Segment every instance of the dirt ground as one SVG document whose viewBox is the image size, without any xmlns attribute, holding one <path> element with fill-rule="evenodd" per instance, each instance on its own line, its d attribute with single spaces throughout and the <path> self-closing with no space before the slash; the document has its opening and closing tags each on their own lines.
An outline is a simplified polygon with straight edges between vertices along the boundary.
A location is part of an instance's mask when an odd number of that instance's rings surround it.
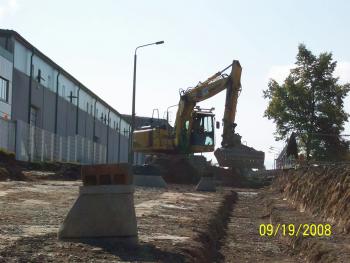
<svg viewBox="0 0 350 263">
<path fill-rule="evenodd" d="M 227 188 L 219 187 L 215 193 L 195 192 L 193 186 L 171 185 L 166 189 L 145 188 L 137 187 L 134 197 L 140 245 L 133 248 L 106 244 L 61 242 L 57 240 L 57 232 L 60 224 L 77 197 L 80 181 L 41 180 L 27 181 L 5 181 L 0 183 L 0 262 L 205 262 L 339 262 L 350 262 L 350 236 L 334 223 L 326 221 L 288 199 L 278 188 L 270 187 L 259 189 Z M 278 235 L 271 237 L 260 237 L 259 232 L 259 224 L 320 224 L 331 223 L 333 234 L 329 237 L 293 237 Z M 40 177 L 40 173 L 32 173 Z"/>
<path fill-rule="evenodd" d="M 76 181 L 41 181 L 32 182 L 10 181 L 0 183 L 0 262 L 131 262 L 191 262 L 206 254 L 199 252 L 207 250 L 201 239 L 205 238 L 206 230 L 211 219 L 224 200 L 225 196 L 230 195 L 230 191 L 222 189 L 214 193 L 203 193 L 195 192 L 192 186 L 181 186 L 172 185 L 166 190 L 161 190 L 146 188 L 137 188 L 134 197 L 137 217 L 140 246 L 136 248 L 115 247 L 96 244 L 90 244 L 63 242 L 58 241 L 56 236 L 58 228 L 77 196 L 80 182 Z"/>
</svg>

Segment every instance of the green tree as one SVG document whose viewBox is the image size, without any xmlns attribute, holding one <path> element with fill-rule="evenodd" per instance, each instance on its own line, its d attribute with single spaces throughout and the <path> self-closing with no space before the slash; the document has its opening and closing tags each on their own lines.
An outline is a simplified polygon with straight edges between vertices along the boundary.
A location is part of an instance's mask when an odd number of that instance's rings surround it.
<svg viewBox="0 0 350 263">
<path fill-rule="evenodd" d="M 263 116 L 273 120 L 276 125 L 276 129 L 275 136 L 277 140 L 285 139 L 293 132 L 297 133 L 299 144 L 304 151 L 308 160 L 340 160 L 345 159 L 349 149 L 349 143 L 343 140 L 340 135 L 344 128 L 344 124 L 348 119 L 349 115 L 344 110 L 344 100 L 350 89 L 350 84 L 339 85 L 338 78 L 333 76 L 337 63 L 332 57 L 332 53 L 322 53 L 317 57 L 301 43 L 298 48 L 295 66 L 287 77 L 282 85 L 271 79 L 268 84 L 268 89 L 264 91 L 264 98 L 269 99 L 269 104 Z"/>
</svg>

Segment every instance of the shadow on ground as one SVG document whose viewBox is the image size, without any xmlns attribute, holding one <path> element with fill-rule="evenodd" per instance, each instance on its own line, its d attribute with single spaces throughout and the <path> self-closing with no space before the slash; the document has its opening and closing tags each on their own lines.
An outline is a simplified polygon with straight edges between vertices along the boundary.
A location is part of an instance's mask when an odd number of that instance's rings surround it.
<svg viewBox="0 0 350 263">
<path fill-rule="evenodd" d="M 62 242 L 57 240 L 57 236 L 54 232 L 43 236 L 28 237 L 20 238 L 12 244 L 4 248 L 0 252 L 0 262 L 16 261 L 21 262 L 44 262 L 48 261 L 63 262 L 71 261 L 78 262 L 89 262 L 92 260 L 97 260 L 114 261 L 118 260 L 136 262 L 134 261 L 141 262 L 185 262 L 185 256 L 175 252 L 164 251 L 150 244 L 140 244 L 133 247 L 115 243 L 114 244 L 104 242 L 100 242 L 92 240 L 83 243 L 71 242 Z"/>
</svg>

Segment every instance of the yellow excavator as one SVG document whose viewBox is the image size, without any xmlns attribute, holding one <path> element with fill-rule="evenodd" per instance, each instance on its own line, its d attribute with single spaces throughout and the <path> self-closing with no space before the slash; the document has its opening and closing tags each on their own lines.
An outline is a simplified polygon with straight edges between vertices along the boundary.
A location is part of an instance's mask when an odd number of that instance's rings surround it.
<svg viewBox="0 0 350 263">
<path fill-rule="evenodd" d="M 140 152 L 152 154 L 188 154 L 208 152 L 213 152 L 215 147 L 215 126 L 219 129 L 220 123 L 215 121 L 214 109 L 202 109 L 195 104 L 213 96 L 226 89 L 225 111 L 223 121 L 222 147 L 217 149 L 214 153 L 218 161 L 220 166 L 242 168 L 262 168 L 264 164 L 264 152 L 258 151 L 241 143 L 241 136 L 235 133 L 235 120 L 238 97 L 241 90 L 241 84 L 240 82 L 242 69 L 239 61 L 234 60 L 233 63 L 204 81 L 192 88 L 180 91 L 180 98 L 174 129 L 165 126 L 151 127 L 144 127 L 134 131 L 133 138 L 133 148 L 134 152 Z M 231 73 L 228 75 L 223 73 L 231 67 Z"/>
</svg>

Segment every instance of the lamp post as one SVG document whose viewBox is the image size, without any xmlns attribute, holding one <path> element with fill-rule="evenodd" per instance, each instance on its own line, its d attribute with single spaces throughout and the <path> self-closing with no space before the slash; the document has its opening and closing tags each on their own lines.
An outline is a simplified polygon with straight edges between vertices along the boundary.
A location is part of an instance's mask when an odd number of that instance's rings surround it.
<svg viewBox="0 0 350 263">
<path fill-rule="evenodd" d="M 136 74 L 137 54 L 137 50 L 140 48 L 152 45 L 159 45 L 164 43 L 164 41 L 159 41 L 155 42 L 139 46 L 135 48 L 134 57 L 134 63 L 133 82 L 133 86 L 132 105 L 132 109 L 131 126 L 131 130 L 129 136 L 130 140 L 129 151 L 129 164 L 131 164 L 132 166 L 134 159 L 134 155 L 132 147 L 133 138 L 133 134 L 135 127 L 135 105 L 136 85 Z"/>
</svg>

